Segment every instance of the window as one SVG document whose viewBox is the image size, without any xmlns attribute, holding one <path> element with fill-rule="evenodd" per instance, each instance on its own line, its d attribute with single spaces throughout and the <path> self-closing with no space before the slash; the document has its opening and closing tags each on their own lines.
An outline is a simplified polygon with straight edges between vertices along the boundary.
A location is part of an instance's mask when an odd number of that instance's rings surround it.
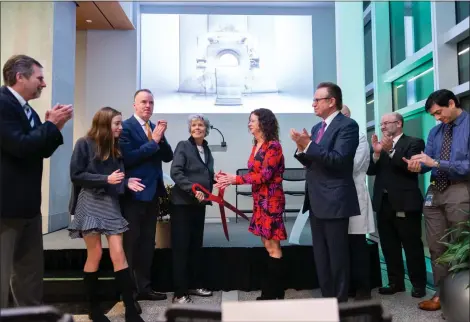
<svg viewBox="0 0 470 322">
<path fill-rule="evenodd" d="M 397 65 L 431 42 L 432 38 L 431 31 L 431 11 L 430 2 L 426 1 L 390 1 L 390 22 L 392 67 Z"/>
<path fill-rule="evenodd" d="M 395 111 L 420 101 L 425 99 L 433 92 L 434 88 L 433 61 L 431 60 L 393 82 L 393 110 Z"/>
<path fill-rule="evenodd" d="M 407 135 L 423 139 L 426 145 L 427 141 L 427 137 L 430 131 L 436 124 L 435 119 L 428 113 L 422 111 L 422 112 L 414 114 L 409 117 L 405 117 L 404 132 Z M 424 196 L 429 186 L 431 172 L 418 176 L 420 190 L 421 190 Z M 424 224 L 424 219 L 422 222 L 422 240 L 424 245 L 425 251 L 425 256 L 430 257 L 428 244 L 427 243 Z"/>
<path fill-rule="evenodd" d="M 462 84 L 467 82 L 470 81 L 470 70 L 469 72 L 470 65 L 469 60 L 470 62 L 470 54 L 469 50 L 470 46 L 470 38 L 466 38 L 457 45 L 458 55 L 458 66 L 459 80 L 459 84 Z"/>
<path fill-rule="evenodd" d="M 404 132 L 406 135 L 423 139 L 426 145 L 427 141 L 427 138 L 430 131 L 436 124 L 435 118 L 428 113 L 422 111 L 422 112 L 414 114 L 409 117 L 405 117 Z M 425 194 L 429 183 L 430 175 L 430 171 L 424 175 L 419 175 L 419 185 L 423 195 Z"/>
<path fill-rule="evenodd" d="M 465 111 L 470 112 L 470 95 L 468 95 L 466 96 L 458 98 L 460 99 L 460 101 L 462 109 L 467 110 Z"/>
<path fill-rule="evenodd" d="M 468 17 L 469 17 L 470 13 L 470 2 L 468 1 L 455 1 L 456 9 L 456 20 L 457 25 L 459 23 Z"/>
<path fill-rule="evenodd" d="M 371 22 L 369 21 L 364 28 L 364 41 L 365 69 L 365 86 L 373 82 L 373 68 L 372 47 L 372 39 Z"/>
<path fill-rule="evenodd" d="M 369 122 L 374 120 L 374 115 L 375 117 L 374 110 L 374 95 L 372 94 L 366 97 L 366 122 Z"/>
</svg>

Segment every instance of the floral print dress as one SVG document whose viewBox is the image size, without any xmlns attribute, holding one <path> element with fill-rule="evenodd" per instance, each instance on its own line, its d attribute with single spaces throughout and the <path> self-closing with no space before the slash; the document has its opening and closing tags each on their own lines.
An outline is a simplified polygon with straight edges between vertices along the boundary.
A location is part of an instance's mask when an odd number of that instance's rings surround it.
<svg viewBox="0 0 470 322">
<path fill-rule="evenodd" d="M 236 185 L 248 184 L 252 184 L 253 204 L 253 215 L 248 230 L 255 235 L 263 237 L 270 240 L 287 240 L 287 235 L 282 215 L 285 209 L 285 197 L 282 185 L 282 174 L 285 168 L 284 159 L 281 144 L 277 141 L 264 142 L 255 155 L 256 147 L 254 145 L 248 163 L 248 168 L 249 172 L 245 175 L 236 177 Z"/>
</svg>

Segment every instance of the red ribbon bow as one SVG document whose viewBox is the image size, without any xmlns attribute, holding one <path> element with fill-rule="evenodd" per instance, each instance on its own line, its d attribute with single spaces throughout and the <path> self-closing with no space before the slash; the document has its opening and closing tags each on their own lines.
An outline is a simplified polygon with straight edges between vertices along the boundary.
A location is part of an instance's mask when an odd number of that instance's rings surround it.
<svg viewBox="0 0 470 322">
<path fill-rule="evenodd" d="M 226 239 L 229 240 L 228 228 L 227 225 L 225 211 L 225 207 L 231 210 L 243 218 L 249 221 L 249 219 L 245 214 L 223 199 L 224 197 L 224 189 L 219 189 L 219 193 L 217 197 L 199 184 L 195 183 L 192 187 L 193 194 L 196 194 L 197 190 L 201 191 L 206 195 L 204 200 L 212 201 L 218 203 L 220 211 L 223 228 Z"/>
</svg>

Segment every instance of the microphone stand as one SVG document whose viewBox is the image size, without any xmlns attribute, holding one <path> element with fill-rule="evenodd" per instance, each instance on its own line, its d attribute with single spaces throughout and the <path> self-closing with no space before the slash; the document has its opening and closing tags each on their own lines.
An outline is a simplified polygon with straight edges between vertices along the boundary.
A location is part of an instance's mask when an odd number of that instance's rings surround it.
<svg viewBox="0 0 470 322">
<path fill-rule="evenodd" d="M 224 139 L 224 137 L 220 130 L 211 125 L 210 128 L 215 130 L 218 131 L 222 138 L 221 147 L 226 147 L 227 145 Z"/>
</svg>

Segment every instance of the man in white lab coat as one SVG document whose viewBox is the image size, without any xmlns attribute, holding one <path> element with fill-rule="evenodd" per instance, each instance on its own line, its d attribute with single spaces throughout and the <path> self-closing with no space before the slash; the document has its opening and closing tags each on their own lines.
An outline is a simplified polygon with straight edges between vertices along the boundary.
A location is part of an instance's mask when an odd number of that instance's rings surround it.
<svg viewBox="0 0 470 322">
<path fill-rule="evenodd" d="M 355 296 L 355 300 L 365 300 L 371 298 L 370 271 L 370 257 L 366 239 L 366 234 L 375 232 L 375 223 L 371 201 L 366 182 L 366 173 L 369 166 L 370 158 L 370 148 L 365 133 L 359 133 L 359 144 L 355 155 L 354 162 L 353 177 L 357 192 L 361 215 L 349 218 L 349 235 L 351 275 L 349 291 L 350 296 Z M 341 111 L 346 117 L 351 117 L 350 109 L 344 104 Z"/>
</svg>

